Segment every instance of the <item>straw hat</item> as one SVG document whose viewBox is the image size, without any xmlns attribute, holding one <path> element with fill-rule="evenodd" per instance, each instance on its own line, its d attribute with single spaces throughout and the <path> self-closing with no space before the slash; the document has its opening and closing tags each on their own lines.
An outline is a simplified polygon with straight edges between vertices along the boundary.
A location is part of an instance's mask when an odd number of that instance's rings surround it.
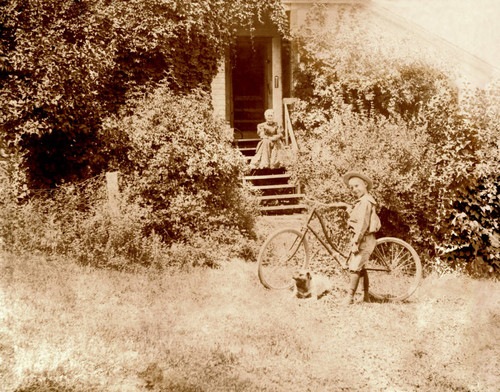
<svg viewBox="0 0 500 392">
<path fill-rule="evenodd" d="M 349 184 L 349 180 L 356 177 L 361 179 L 365 182 L 367 187 L 367 191 L 371 190 L 373 186 L 373 181 L 367 176 L 362 173 L 353 171 L 350 171 L 343 176 L 343 180 L 346 185 L 348 186 Z"/>
</svg>

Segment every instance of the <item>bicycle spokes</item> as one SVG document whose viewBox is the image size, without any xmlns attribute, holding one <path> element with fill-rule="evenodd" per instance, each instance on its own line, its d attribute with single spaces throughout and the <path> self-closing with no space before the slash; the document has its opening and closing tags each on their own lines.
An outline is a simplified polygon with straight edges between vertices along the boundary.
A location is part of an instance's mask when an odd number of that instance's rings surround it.
<svg viewBox="0 0 500 392">
<path fill-rule="evenodd" d="M 272 235 L 263 246 L 259 255 L 259 278 L 266 288 L 283 289 L 289 288 L 293 284 L 292 277 L 295 271 L 300 268 L 307 267 L 309 260 L 309 250 L 306 242 L 301 233 L 293 229 L 285 229 Z"/>
<path fill-rule="evenodd" d="M 366 268 L 369 273 L 370 285 L 370 292 L 375 298 L 384 299 L 400 300 L 406 298 L 414 292 L 421 278 L 421 264 L 417 254 L 411 246 L 404 241 L 394 238 L 384 238 L 377 240 L 377 244 L 371 256 Z"/>
</svg>

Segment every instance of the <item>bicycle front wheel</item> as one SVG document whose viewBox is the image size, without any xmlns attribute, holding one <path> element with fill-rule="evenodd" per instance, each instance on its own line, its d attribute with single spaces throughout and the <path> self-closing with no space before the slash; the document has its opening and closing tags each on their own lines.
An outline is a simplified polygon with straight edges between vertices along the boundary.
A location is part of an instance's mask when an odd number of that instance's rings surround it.
<svg viewBox="0 0 500 392">
<path fill-rule="evenodd" d="M 369 292 L 375 298 L 380 300 L 395 301 L 404 300 L 414 293 L 418 286 L 422 277 L 422 268 L 420 259 L 413 247 L 401 239 L 389 237 L 377 239 L 376 246 L 365 268 L 368 272 L 370 285 Z"/>
<path fill-rule="evenodd" d="M 307 268 L 309 264 L 309 245 L 304 237 L 301 242 L 302 234 L 298 230 L 292 229 L 283 229 L 270 235 L 261 248 L 258 258 L 258 275 L 261 282 L 267 289 L 290 289 L 293 285 L 293 275 L 296 270 L 302 268 Z"/>
</svg>

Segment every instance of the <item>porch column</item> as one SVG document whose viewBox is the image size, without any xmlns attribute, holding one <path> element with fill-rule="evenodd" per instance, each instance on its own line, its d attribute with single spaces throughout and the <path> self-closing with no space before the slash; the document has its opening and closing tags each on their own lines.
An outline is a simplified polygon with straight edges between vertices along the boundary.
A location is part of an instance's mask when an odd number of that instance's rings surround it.
<svg viewBox="0 0 500 392">
<path fill-rule="evenodd" d="M 272 38 L 272 94 L 273 98 L 272 102 L 275 115 L 275 119 L 279 124 L 283 126 L 283 105 L 282 100 L 283 96 L 282 89 L 282 70 L 281 47 L 281 37 L 276 36 Z"/>
</svg>

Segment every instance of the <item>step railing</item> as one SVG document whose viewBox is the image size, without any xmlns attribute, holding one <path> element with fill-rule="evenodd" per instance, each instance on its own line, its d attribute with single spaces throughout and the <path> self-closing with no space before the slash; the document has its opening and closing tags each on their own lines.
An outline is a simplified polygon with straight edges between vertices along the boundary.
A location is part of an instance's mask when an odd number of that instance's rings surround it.
<svg viewBox="0 0 500 392">
<path fill-rule="evenodd" d="M 284 121 L 285 141 L 285 145 L 291 145 L 291 148 L 294 154 L 298 154 L 298 146 L 296 138 L 293 130 L 292 123 L 290 118 L 289 105 L 292 105 L 298 99 L 294 98 L 283 98 L 284 114 Z"/>
</svg>

